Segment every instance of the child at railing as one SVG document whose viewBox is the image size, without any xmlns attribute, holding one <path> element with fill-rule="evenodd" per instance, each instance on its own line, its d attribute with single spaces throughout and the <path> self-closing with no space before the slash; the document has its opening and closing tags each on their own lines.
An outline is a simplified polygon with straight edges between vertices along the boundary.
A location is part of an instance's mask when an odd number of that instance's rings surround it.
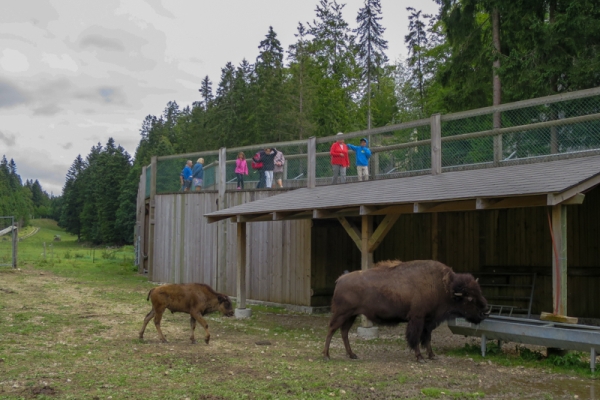
<svg viewBox="0 0 600 400">
<path fill-rule="evenodd" d="M 244 152 L 239 152 L 236 161 L 236 165 L 235 172 L 237 179 L 237 189 L 239 190 L 244 188 L 244 175 L 248 175 L 248 168 L 247 163 Z"/>
</svg>

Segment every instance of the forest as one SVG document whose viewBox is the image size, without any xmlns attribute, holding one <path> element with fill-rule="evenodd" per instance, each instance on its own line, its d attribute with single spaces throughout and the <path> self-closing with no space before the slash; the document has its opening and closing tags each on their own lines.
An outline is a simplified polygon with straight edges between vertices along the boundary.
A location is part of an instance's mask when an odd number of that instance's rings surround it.
<svg viewBox="0 0 600 400">
<path fill-rule="evenodd" d="M 110 138 L 107 144 L 94 146 L 86 157 L 77 156 L 67 174 L 62 196 L 56 199 L 53 215 L 66 230 L 94 243 L 127 243 L 132 241 L 137 187 L 142 167 L 149 164 L 151 157 L 270 142 L 285 141 L 379 127 L 427 117 L 432 114 L 454 112 L 600 86 L 600 3 L 592 0 L 520 0 L 516 1 L 486 0 L 435 0 L 439 7 L 436 15 L 429 15 L 409 6 L 407 23 L 408 33 L 404 39 L 408 57 L 390 59 L 386 53 L 387 44 L 380 0 L 366 0 L 353 21 L 344 20 L 344 4 L 337 0 L 318 0 L 313 21 L 298 23 L 294 42 L 285 50 L 272 27 L 265 27 L 265 37 L 257 45 L 257 59 L 232 60 L 223 66 L 219 78 L 205 76 L 198 84 L 198 101 L 181 108 L 175 99 L 167 103 L 161 114 L 147 116 L 141 123 L 139 143 L 133 158 Z M 16 187 L 15 192 L 27 190 Z"/>
</svg>

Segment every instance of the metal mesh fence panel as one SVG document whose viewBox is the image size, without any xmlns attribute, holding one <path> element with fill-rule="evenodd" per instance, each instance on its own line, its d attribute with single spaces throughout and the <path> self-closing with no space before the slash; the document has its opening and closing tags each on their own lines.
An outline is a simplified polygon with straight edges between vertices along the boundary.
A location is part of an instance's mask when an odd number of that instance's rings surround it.
<svg viewBox="0 0 600 400">
<path fill-rule="evenodd" d="M 14 224 L 14 217 L 0 217 L 0 266 L 13 266 L 13 235 L 17 233 L 10 229 Z"/>
<path fill-rule="evenodd" d="M 271 188 L 275 188 L 279 187 L 277 180 L 280 176 L 283 187 L 306 187 L 307 169 L 307 143 L 283 145 L 258 145 L 250 150 L 246 147 L 237 149 L 227 149 L 226 175 L 227 189 L 237 189 L 237 177 L 235 173 L 236 164 L 236 160 L 240 152 L 244 153 L 245 158 L 248 166 L 248 175 L 244 177 L 244 189 L 252 189 L 259 188 L 260 176 L 263 171 L 252 168 L 252 158 L 258 153 L 263 152 L 267 148 L 273 148 L 282 153 L 284 158 L 284 163 L 282 166 L 281 176 L 274 172 Z M 262 185 L 264 189 L 266 185 Z"/>
<path fill-rule="evenodd" d="M 218 156 L 214 155 L 207 155 L 197 154 L 192 157 L 187 156 L 177 157 L 171 157 L 167 159 L 157 159 L 156 186 L 156 194 L 180 192 L 183 190 L 180 180 L 180 175 L 188 160 L 195 164 L 198 158 L 204 158 L 204 176 L 203 189 L 215 189 L 215 171 L 218 165 Z"/>
</svg>

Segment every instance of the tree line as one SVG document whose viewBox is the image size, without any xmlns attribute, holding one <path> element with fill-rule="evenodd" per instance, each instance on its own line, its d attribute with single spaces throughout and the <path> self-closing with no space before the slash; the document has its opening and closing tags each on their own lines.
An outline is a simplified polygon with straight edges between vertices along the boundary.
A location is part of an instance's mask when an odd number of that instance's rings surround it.
<svg viewBox="0 0 600 400">
<path fill-rule="evenodd" d="M 111 140 L 107 145 L 94 147 L 85 160 L 78 156 L 69 171 L 63 191 L 60 224 L 83 239 L 99 242 L 131 242 L 135 219 L 135 200 L 142 167 L 149 164 L 151 156 L 187 153 L 268 142 L 285 141 L 378 127 L 429 116 L 434 113 L 448 113 L 592 87 L 600 86 L 600 3 L 590 0 L 503 1 L 499 0 L 437 0 L 438 14 L 429 16 L 410 6 L 408 22 L 409 33 L 403 38 L 408 51 L 408 58 L 391 60 L 386 56 L 387 42 L 381 20 L 382 11 L 380 0 L 366 0 L 352 24 L 343 18 L 344 4 L 335 0 L 318 0 L 313 21 L 298 23 L 295 42 L 284 50 L 273 27 L 269 27 L 258 47 L 257 59 L 226 62 L 214 83 L 208 75 L 199 83 L 198 101 L 182 108 L 174 101 L 169 101 L 161 115 L 148 115 L 141 124 L 140 141 L 133 159 Z"/>
<path fill-rule="evenodd" d="M 58 198 L 50 196 L 47 192 L 43 190 L 38 180 L 26 180 L 24 185 L 20 176 L 17 172 L 17 166 L 15 161 L 11 158 L 9 162 L 4 154 L 0 162 L 0 216 L 11 216 L 15 217 L 16 222 L 23 226 L 27 225 L 31 218 L 57 218 L 56 199 Z"/>
</svg>

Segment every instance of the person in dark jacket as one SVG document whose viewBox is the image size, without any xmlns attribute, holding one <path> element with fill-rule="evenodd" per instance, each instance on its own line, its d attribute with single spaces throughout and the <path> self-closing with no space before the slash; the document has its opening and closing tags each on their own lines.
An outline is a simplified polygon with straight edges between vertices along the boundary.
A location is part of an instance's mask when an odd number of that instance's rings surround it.
<svg viewBox="0 0 600 400">
<path fill-rule="evenodd" d="M 265 175 L 264 166 L 256 170 L 258 171 L 259 175 L 259 181 L 256 187 L 257 189 L 260 188 L 265 188 L 266 184 L 266 180 Z M 261 162 L 261 160 L 264 154 L 264 150 L 261 150 L 252 158 L 254 162 Z"/>
<path fill-rule="evenodd" d="M 192 175 L 193 183 L 192 181 L 193 190 L 197 192 L 200 191 L 203 184 L 203 178 L 204 172 L 203 168 L 204 160 L 203 158 L 199 158 L 194 166 L 192 170 Z"/>
<path fill-rule="evenodd" d="M 263 164 L 263 170 L 265 175 L 266 185 L 267 188 L 271 188 L 273 180 L 274 161 L 275 155 L 279 152 L 273 148 L 265 148 L 264 153 L 262 153 L 260 160 Z"/>
</svg>

